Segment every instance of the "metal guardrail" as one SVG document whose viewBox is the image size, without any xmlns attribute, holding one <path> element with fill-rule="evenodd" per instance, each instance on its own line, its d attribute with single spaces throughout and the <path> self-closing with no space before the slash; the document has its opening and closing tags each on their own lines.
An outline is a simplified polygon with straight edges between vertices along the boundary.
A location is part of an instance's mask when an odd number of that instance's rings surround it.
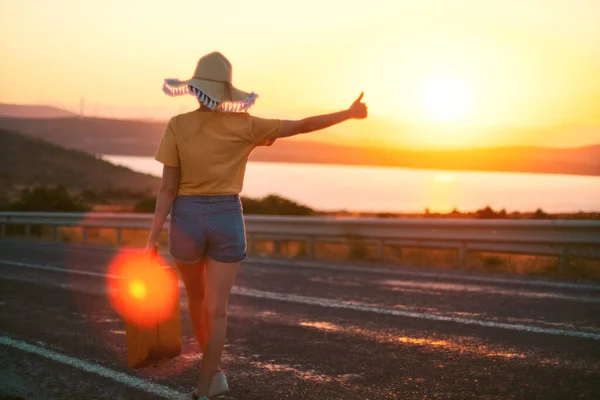
<svg viewBox="0 0 600 400">
<path fill-rule="evenodd" d="M 559 256 L 561 269 L 567 266 L 569 256 L 580 256 L 600 260 L 600 221 L 578 220 L 487 220 L 397 219 L 373 219 L 309 217 L 269 216 L 247 215 L 245 219 L 250 253 L 257 240 L 274 240 L 276 252 L 281 241 L 301 241 L 307 243 L 308 257 L 315 258 L 315 242 L 347 242 L 377 245 L 379 257 L 383 255 L 383 246 L 409 247 L 449 248 L 458 250 L 460 265 L 466 265 L 468 251 L 478 251 Z M 122 229 L 134 229 L 149 230 L 152 220 L 152 214 L 89 213 L 4 212 L 0 212 L 0 236 L 6 235 L 6 225 L 25 225 L 25 235 L 30 236 L 32 226 L 52 226 L 52 237 L 56 240 L 58 227 L 81 226 L 84 242 L 87 237 L 87 228 L 108 228 L 116 230 L 117 246 L 121 243 Z M 168 219 L 163 229 L 168 227 Z"/>
</svg>

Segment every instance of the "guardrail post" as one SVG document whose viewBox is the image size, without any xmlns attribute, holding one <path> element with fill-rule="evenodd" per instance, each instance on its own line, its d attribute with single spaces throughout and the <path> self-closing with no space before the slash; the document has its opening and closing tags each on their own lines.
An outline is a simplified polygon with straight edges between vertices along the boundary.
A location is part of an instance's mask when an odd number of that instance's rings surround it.
<svg viewBox="0 0 600 400">
<path fill-rule="evenodd" d="M 463 241 L 464 242 L 460 242 L 459 248 L 458 251 L 458 257 L 459 267 L 464 268 L 468 267 L 467 266 L 467 258 L 468 252 L 467 247 L 467 243 Z"/>
<path fill-rule="evenodd" d="M 383 260 L 384 246 L 385 245 L 384 240 L 379 240 L 377 243 L 376 257 L 378 261 L 379 261 Z"/>
<path fill-rule="evenodd" d="M 403 258 L 402 257 L 402 247 L 397 245 L 392 245 L 391 248 L 391 253 L 392 257 L 394 260 Z"/>
<path fill-rule="evenodd" d="M 87 229 L 86 227 L 82 227 L 82 239 L 85 244 L 87 241 L 88 236 L 87 233 Z"/>
<path fill-rule="evenodd" d="M 57 226 L 54 226 L 54 224 L 51 228 L 52 241 L 56 241 L 57 239 L 57 232 L 58 234 Z"/>
<path fill-rule="evenodd" d="M 569 263 L 569 246 L 565 245 L 561 254 L 559 258 L 558 268 L 558 272 L 560 273 L 564 273 L 568 267 Z"/>
<path fill-rule="evenodd" d="M 122 229 L 120 228 L 116 228 L 116 247 L 120 247 L 122 239 Z"/>
<path fill-rule="evenodd" d="M 274 254 L 277 256 L 281 254 L 281 241 L 279 240 L 273 240 L 274 250 Z"/>
<path fill-rule="evenodd" d="M 249 235 L 247 237 L 247 254 L 248 256 L 252 256 L 254 254 L 255 246 L 255 241 L 253 237 Z"/>
<path fill-rule="evenodd" d="M 25 227 L 25 236 L 28 240 L 30 238 L 31 234 L 31 226 L 28 224 L 26 224 Z"/>
<path fill-rule="evenodd" d="M 315 238 L 313 237 L 309 237 L 306 244 L 307 246 L 307 255 L 309 259 L 315 259 L 316 257 L 315 242 Z"/>
</svg>

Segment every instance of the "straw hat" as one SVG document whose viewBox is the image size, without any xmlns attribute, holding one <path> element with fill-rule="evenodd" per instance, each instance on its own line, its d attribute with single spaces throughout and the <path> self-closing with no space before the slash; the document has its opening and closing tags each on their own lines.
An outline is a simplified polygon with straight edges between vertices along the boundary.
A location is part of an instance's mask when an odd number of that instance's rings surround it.
<svg viewBox="0 0 600 400">
<path fill-rule="evenodd" d="M 178 96 L 188 94 L 193 95 L 204 105 L 210 109 L 215 111 L 234 112 L 240 112 L 245 111 L 253 105 L 258 95 L 253 92 L 249 93 L 240 90 L 232 86 L 232 66 L 228 59 L 219 52 L 212 52 L 199 59 L 194 74 L 192 78 L 184 81 L 177 79 L 165 79 L 163 90 L 168 96 Z"/>
</svg>

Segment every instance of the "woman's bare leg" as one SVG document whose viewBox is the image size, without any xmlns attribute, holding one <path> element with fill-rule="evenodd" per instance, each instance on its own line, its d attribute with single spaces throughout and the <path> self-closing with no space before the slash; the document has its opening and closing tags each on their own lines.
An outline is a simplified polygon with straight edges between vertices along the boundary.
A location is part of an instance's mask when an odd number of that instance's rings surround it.
<svg viewBox="0 0 600 400">
<path fill-rule="evenodd" d="M 206 287 L 205 299 L 209 322 L 210 329 L 206 349 L 203 353 L 200 371 L 200 376 L 197 385 L 196 393 L 200 396 L 207 396 L 213 377 L 219 366 L 221 357 L 225 342 L 227 326 L 227 318 L 228 300 L 240 263 L 223 263 L 207 258 L 206 269 Z"/>
<path fill-rule="evenodd" d="M 205 292 L 206 263 L 204 259 L 198 263 L 188 264 L 182 263 L 175 261 L 185 287 L 188 301 L 188 308 L 195 335 L 202 352 L 205 352 L 208 339 L 209 326 L 208 325 L 208 316 L 206 311 Z"/>
</svg>

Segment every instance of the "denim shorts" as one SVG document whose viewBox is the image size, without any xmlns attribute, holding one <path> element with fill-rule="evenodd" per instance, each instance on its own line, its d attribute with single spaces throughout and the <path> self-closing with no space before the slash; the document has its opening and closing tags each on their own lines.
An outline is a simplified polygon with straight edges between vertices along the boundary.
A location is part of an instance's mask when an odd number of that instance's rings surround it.
<svg viewBox="0 0 600 400">
<path fill-rule="evenodd" d="M 214 196 L 188 195 L 177 197 L 172 205 L 169 238 L 170 254 L 177 261 L 184 263 L 195 263 L 207 256 L 219 262 L 234 263 L 246 259 L 246 234 L 241 201 L 239 195 L 218 195 Z"/>
</svg>

